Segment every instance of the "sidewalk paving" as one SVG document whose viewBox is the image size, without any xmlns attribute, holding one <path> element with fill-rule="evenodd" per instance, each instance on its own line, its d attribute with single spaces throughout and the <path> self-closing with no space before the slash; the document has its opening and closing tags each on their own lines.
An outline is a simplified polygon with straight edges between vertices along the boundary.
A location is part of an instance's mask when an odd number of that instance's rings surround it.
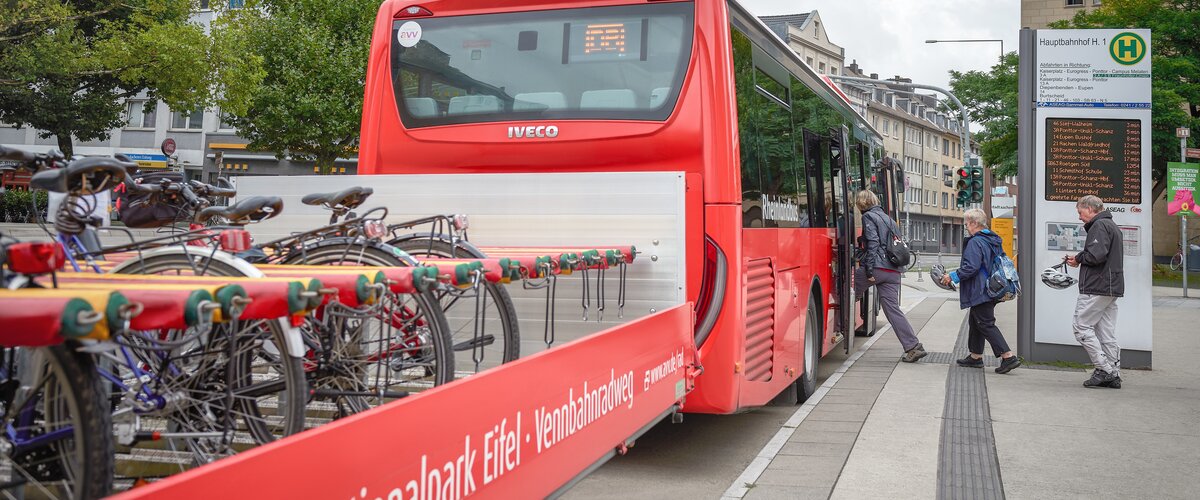
<svg viewBox="0 0 1200 500">
<path fill-rule="evenodd" d="M 906 292 L 927 295 L 908 314 L 930 356 L 916 364 L 899 363 L 900 347 L 890 330 L 881 333 L 843 374 L 814 396 L 819 402 L 802 406 L 784 428 L 795 427 L 785 443 L 768 444 L 760 455 L 770 461 L 757 477 L 746 473 L 726 491 L 725 498 L 1030 498 L 1194 498 L 1195 472 L 1200 466 L 1200 364 L 1200 338 L 1193 332 L 1200 319 L 1200 299 L 1181 300 L 1177 289 L 1154 288 L 1154 370 L 1123 370 L 1123 389 L 1085 389 L 1081 385 L 1090 372 L 1027 364 L 1007 375 L 955 366 L 952 360 L 965 349 L 965 311 L 959 309 L 956 297 L 910 275 L 905 280 Z M 1016 346 L 1016 302 L 997 307 L 998 324 L 1011 345 Z"/>
</svg>

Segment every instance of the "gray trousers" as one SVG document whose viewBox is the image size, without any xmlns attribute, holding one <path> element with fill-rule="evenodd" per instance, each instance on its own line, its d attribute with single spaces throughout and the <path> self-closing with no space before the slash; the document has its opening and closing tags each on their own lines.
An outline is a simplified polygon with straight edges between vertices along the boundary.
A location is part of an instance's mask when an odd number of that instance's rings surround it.
<svg viewBox="0 0 1200 500">
<path fill-rule="evenodd" d="M 1073 322 L 1073 328 L 1075 337 L 1088 354 L 1095 368 L 1119 376 L 1120 366 L 1120 348 L 1117 343 L 1115 330 L 1117 309 L 1117 297 L 1080 294 L 1077 301 Z"/>
<path fill-rule="evenodd" d="M 864 298 L 868 286 L 877 286 L 880 303 L 887 319 L 905 351 L 910 350 L 918 345 L 919 341 L 912 327 L 900 307 L 901 274 L 877 269 L 874 272 L 875 284 L 868 282 L 864 271 L 860 268 L 855 268 L 855 292 L 858 299 Z"/>
</svg>

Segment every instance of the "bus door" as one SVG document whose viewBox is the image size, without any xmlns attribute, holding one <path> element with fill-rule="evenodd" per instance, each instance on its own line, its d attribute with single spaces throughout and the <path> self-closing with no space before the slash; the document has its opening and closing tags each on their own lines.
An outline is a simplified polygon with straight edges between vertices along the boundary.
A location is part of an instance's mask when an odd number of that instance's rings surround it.
<svg viewBox="0 0 1200 500">
<path fill-rule="evenodd" d="M 852 146 L 855 152 L 854 158 L 856 161 L 858 183 L 855 187 L 855 191 L 870 189 L 870 176 L 871 174 L 867 157 L 868 153 L 868 149 L 864 143 L 857 143 Z"/>
<path fill-rule="evenodd" d="M 853 283 L 853 256 L 854 214 L 849 195 L 849 181 L 846 170 L 844 153 L 845 135 L 834 128 L 831 136 L 820 135 L 804 128 L 805 171 L 808 181 L 813 227 L 834 227 L 836 240 L 832 242 L 832 270 L 833 288 L 830 292 L 830 304 L 834 314 L 833 335 L 845 338 L 847 352 L 852 349 L 853 335 L 848 335 L 853 325 L 854 304 Z M 828 157 L 828 166 L 824 163 Z"/>
<path fill-rule="evenodd" d="M 837 238 L 834 248 L 834 284 L 838 301 L 836 331 L 844 336 L 846 353 L 850 353 L 853 348 L 855 303 L 853 284 L 853 270 L 856 233 L 850 181 L 851 174 L 847 157 L 848 151 L 848 129 L 844 126 L 840 129 L 831 129 L 828 145 L 831 168 L 830 188 L 833 194 L 833 208 L 830 213 L 833 218 L 830 222 L 835 222 Z"/>
</svg>

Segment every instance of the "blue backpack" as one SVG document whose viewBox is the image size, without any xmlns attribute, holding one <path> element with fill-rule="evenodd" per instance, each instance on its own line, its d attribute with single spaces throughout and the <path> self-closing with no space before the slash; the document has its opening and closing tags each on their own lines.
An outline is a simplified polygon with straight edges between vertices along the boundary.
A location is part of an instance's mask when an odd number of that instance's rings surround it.
<svg viewBox="0 0 1200 500">
<path fill-rule="evenodd" d="M 1011 300 L 1019 296 L 1021 292 L 1021 287 L 1017 271 L 1013 262 L 1002 250 L 993 260 L 989 277 L 986 286 L 987 295 L 994 301 L 1003 302 Z"/>
</svg>

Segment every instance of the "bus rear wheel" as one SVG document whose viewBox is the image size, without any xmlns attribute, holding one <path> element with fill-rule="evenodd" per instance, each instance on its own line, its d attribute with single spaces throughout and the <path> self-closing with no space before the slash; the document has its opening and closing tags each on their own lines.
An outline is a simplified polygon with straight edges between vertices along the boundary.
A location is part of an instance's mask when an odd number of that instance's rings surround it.
<svg viewBox="0 0 1200 500">
<path fill-rule="evenodd" d="M 804 403 L 816 391 L 816 377 L 817 367 L 820 357 L 821 333 L 820 317 L 818 313 L 816 304 L 810 301 L 807 310 L 805 322 L 804 349 L 804 366 L 800 377 L 791 385 L 786 388 L 770 402 L 772 406 L 786 406 Z"/>
</svg>

